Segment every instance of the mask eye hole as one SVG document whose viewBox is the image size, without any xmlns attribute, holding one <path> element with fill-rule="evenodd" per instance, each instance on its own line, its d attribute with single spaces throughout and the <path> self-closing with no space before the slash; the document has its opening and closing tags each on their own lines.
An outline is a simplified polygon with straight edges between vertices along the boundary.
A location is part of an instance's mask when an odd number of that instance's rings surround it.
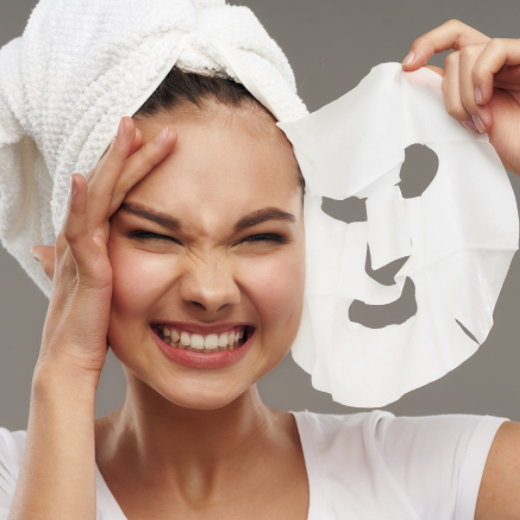
<svg viewBox="0 0 520 520">
<path fill-rule="evenodd" d="M 322 197 L 322 210 L 327 214 L 333 218 L 347 223 L 367 221 L 366 198 L 360 198 L 352 196 L 346 199 L 340 200 L 331 199 L 326 197 Z"/>
<path fill-rule="evenodd" d="M 406 148 L 405 153 L 405 160 L 401 166 L 399 187 L 400 187 L 403 198 L 412 198 L 421 196 L 431 183 L 437 174 L 439 163 L 438 157 L 436 153 L 425 145 L 417 144 L 413 144 Z"/>
</svg>

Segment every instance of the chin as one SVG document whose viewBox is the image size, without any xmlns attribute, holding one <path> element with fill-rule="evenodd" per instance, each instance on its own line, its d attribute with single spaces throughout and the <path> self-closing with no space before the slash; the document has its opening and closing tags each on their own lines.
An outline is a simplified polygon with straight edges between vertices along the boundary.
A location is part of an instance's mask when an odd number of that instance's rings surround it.
<svg viewBox="0 0 520 520">
<path fill-rule="evenodd" d="M 176 406 L 189 409 L 198 410 L 214 410 L 222 408 L 230 404 L 246 391 L 249 387 L 239 389 L 237 388 L 230 388 L 230 385 L 222 383 L 218 384 L 203 384 L 199 380 L 195 381 L 186 381 L 183 385 L 180 381 L 175 388 L 170 388 L 166 385 L 155 385 L 152 389 L 159 394 L 166 400 Z"/>
<path fill-rule="evenodd" d="M 168 399 L 171 403 L 187 409 L 198 410 L 215 410 L 223 408 L 233 402 L 238 396 L 199 396 L 195 396 L 187 399 L 185 395 L 178 399 L 176 395 L 175 398 Z"/>
</svg>

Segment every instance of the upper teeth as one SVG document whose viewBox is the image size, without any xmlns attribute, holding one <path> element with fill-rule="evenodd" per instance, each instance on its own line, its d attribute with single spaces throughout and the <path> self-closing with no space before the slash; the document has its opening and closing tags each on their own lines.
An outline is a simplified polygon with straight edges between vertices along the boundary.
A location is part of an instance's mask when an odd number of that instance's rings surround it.
<svg viewBox="0 0 520 520">
<path fill-rule="evenodd" d="M 244 335 L 245 328 L 243 326 L 226 331 L 218 334 L 214 333 L 205 336 L 165 326 L 159 326 L 165 341 L 171 345 L 185 349 L 204 351 L 231 350 Z"/>
</svg>

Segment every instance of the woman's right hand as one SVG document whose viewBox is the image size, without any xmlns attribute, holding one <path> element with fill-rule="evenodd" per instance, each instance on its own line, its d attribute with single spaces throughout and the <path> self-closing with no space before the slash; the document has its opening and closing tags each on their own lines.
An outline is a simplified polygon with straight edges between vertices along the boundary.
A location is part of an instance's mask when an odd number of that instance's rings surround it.
<svg viewBox="0 0 520 520">
<path fill-rule="evenodd" d="M 88 174 L 87 179 L 76 173 L 72 175 L 67 214 L 62 229 L 57 238 L 55 247 L 35 246 L 31 252 L 41 263 L 45 272 L 54 281 L 44 328 L 41 348 L 36 371 L 58 364 L 62 372 L 64 365 L 74 371 L 74 377 L 84 376 L 97 385 L 107 352 L 107 333 L 109 322 L 112 291 L 112 271 L 107 252 L 107 243 L 110 229 L 109 219 L 121 204 L 128 191 L 145 176 L 172 151 L 176 141 L 176 133 L 167 127 L 156 139 L 143 145 L 142 135 L 130 117 L 124 117 L 121 122 L 118 133 L 104 156 L 95 168 Z"/>
<path fill-rule="evenodd" d="M 405 71 L 412 71 L 424 66 L 433 54 L 451 49 L 455 50 L 445 58 L 445 71 L 436 67 L 430 67 L 444 76 L 443 83 L 444 100 L 447 112 L 471 133 L 486 132 L 505 168 L 520 176 L 520 39 L 490 38 L 471 27 L 457 20 L 451 20 L 416 39 L 402 65 Z"/>
</svg>

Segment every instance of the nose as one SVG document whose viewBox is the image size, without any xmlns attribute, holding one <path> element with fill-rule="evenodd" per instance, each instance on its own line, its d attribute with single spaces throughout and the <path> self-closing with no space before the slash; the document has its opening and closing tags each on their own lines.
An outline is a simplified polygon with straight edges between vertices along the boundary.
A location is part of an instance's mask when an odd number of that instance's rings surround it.
<svg viewBox="0 0 520 520">
<path fill-rule="evenodd" d="M 180 291 L 182 300 L 189 306 L 198 310 L 205 311 L 206 314 L 215 314 L 222 310 L 240 302 L 240 290 L 235 281 L 230 267 L 214 261 L 207 261 L 199 265 L 195 266 L 186 273 L 182 278 Z"/>
</svg>

